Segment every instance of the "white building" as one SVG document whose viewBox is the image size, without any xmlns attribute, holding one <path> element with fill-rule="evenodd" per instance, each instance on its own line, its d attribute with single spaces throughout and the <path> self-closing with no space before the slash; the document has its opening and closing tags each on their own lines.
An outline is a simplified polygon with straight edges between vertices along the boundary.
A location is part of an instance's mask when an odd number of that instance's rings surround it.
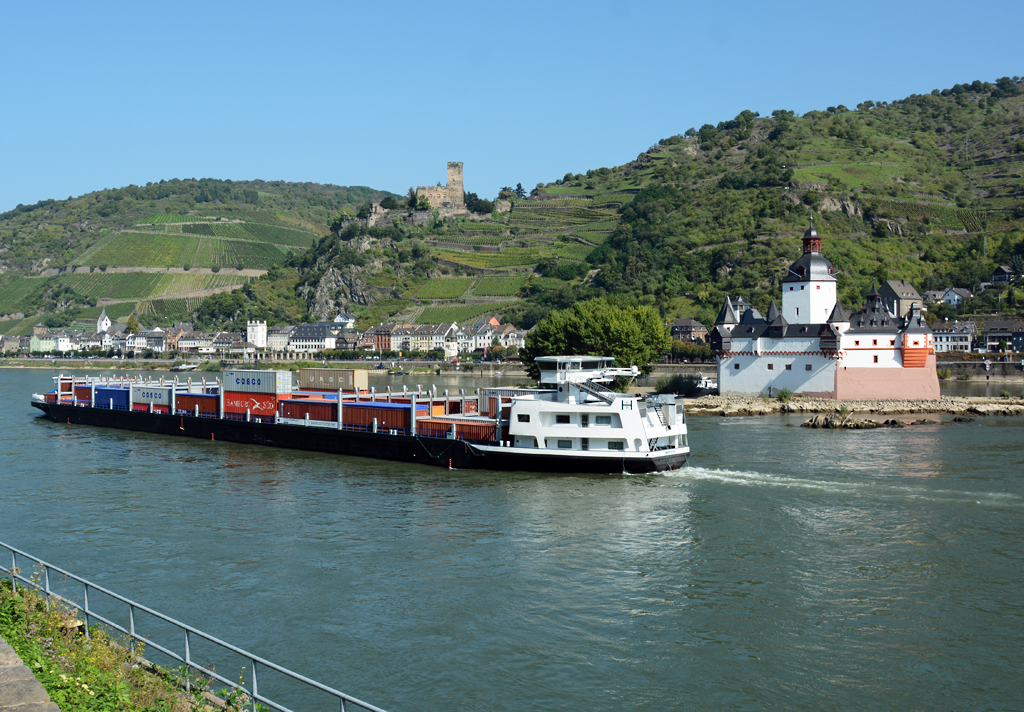
<svg viewBox="0 0 1024 712">
<path fill-rule="evenodd" d="M 106 332 L 110 327 L 112 322 L 107 315 L 105 309 L 103 309 L 97 321 L 96 332 L 101 333 Z"/>
<path fill-rule="evenodd" d="M 724 394 L 776 394 L 784 389 L 808 395 L 842 399 L 869 398 L 939 398 L 939 390 L 935 364 L 933 336 L 916 303 L 904 318 L 890 312 L 874 285 L 863 310 L 850 316 L 836 299 L 835 267 L 821 253 L 821 240 L 813 225 L 803 237 L 803 254 L 789 269 L 783 284 L 783 306 L 781 312 L 773 301 L 766 317 L 742 301 L 727 298 L 708 340 L 717 354 L 719 391 Z"/>
<path fill-rule="evenodd" d="M 247 321 L 247 330 L 246 341 L 260 349 L 267 349 L 267 321 Z"/>
</svg>

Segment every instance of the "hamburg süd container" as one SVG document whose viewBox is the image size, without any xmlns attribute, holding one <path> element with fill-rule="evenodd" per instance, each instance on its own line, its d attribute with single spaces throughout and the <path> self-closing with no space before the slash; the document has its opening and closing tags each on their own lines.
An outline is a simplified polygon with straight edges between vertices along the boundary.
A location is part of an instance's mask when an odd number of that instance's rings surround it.
<svg viewBox="0 0 1024 712">
<path fill-rule="evenodd" d="M 292 389 L 292 373 L 287 371 L 248 370 L 230 370 L 224 372 L 223 381 L 225 393 L 275 394 L 279 395 L 291 393 Z"/>
<path fill-rule="evenodd" d="M 271 416 L 276 414 L 277 410 L 278 396 L 274 394 L 266 394 L 242 392 L 234 392 L 224 391 L 224 409 L 225 413 L 240 414 L 249 413 L 253 415 Z"/>
</svg>

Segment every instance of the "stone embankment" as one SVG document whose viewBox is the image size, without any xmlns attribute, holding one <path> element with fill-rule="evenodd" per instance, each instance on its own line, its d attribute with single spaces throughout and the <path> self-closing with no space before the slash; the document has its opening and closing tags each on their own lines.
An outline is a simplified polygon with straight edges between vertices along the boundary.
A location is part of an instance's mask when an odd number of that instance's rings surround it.
<svg viewBox="0 0 1024 712">
<path fill-rule="evenodd" d="M 0 637 L 0 712 L 60 712 L 58 706 L 51 701 L 45 689 L 36 679 L 31 671 L 8 644 Z"/>
<path fill-rule="evenodd" d="M 879 400 L 845 401 L 800 397 L 795 397 L 785 403 L 775 399 L 735 396 L 706 396 L 686 401 L 685 407 L 687 415 L 741 416 L 755 415 L 837 413 L 844 406 L 849 412 L 861 415 L 888 415 L 926 413 L 942 413 L 956 415 L 992 415 L 1017 416 L 1024 415 L 1024 400 L 1008 398 L 964 397 L 945 397 L 935 400 Z"/>
</svg>

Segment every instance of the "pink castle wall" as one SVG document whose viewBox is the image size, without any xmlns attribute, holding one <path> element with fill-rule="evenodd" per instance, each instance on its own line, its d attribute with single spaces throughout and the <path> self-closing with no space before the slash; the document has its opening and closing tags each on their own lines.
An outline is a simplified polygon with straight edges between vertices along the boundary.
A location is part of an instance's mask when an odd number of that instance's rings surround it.
<svg viewBox="0 0 1024 712">
<path fill-rule="evenodd" d="M 940 391 L 936 368 L 936 358 L 934 354 L 929 354 L 924 368 L 906 368 L 838 367 L 836 373 L 836 398 L 840 400 L 871 399 L 939 399 Z"/>
</svg>

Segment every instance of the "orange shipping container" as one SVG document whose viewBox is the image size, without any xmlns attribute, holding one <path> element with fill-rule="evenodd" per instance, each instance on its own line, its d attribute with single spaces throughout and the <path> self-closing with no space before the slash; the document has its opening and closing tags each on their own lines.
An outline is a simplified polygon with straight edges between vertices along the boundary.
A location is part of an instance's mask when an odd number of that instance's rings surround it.
<svg viewBox="0 0 1024 712">
<path fill-rule="evenodd" d="M 90 402 L 92 398 L 92 389 L 88 386 L 75 386 L 75 396 L 76 400 Z"/>
<path fill-rule="evenodd" d="M 445 438 L 449 437 L 453 425 L 455 425 L 456 437 L 460 439 L 494 442 L 496 432 L 494 423 L 475 423 L 469 422 L 432 419 L 417 420 L 417 434 L 426 437 L 432 437 Z"/>
<path fill-rule="evenodd" d="M 306 415 L 312 420 L 332 422 L 337 420 L 337 407 L 335 403 L 319 400 L 307 400 L 293 401 L 281 401 L 282 417 L 296 419 L 305 419 Z"/>
<path fill-rule="evenodd" d="M 217 396 L 190 394 L 179 394 L 176 395 L 175 406 L 177 410 L 183 410 L 190 414 L 194 414 L 198 405 L 199 414 L 212 415 L 216 415 L 219 405 Z"/>
<path fill-rule="evenodd" d="M 271 394 L 224 392 L 224 412 L 244 415 L 247 411 L 254 415 L 275 415 L 277 411 L 278 395 Z"/>
<path fill-rule="evenodd" d="M 135 403 L 132 408 L 134 411 L 141 412 L 149 412 L 151 406 L 147 403 Z M 166 405 L 157 405 L 153 404 L 153 413 L 162 413 L 166 414 L 170 412 L 170 406 Z"/>
</svg>

